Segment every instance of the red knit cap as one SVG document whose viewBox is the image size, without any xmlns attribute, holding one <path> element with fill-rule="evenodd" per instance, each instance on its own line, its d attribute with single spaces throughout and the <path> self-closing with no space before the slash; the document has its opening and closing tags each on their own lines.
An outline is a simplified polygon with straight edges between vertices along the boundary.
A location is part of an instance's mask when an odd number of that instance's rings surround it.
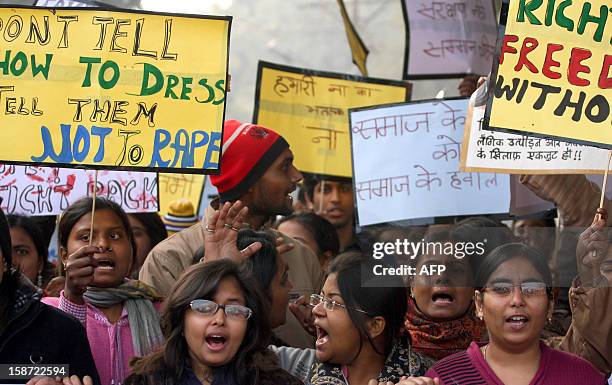
<svg viewBox="0 0 612 385">
<path fill-rule="evenodd" d="M 249 123 L 242 123 L 236 120 L 229 120 L 224 123 L 222 152 L 220 174 L 210 178 L 213 185 L 217 187 L 222 202 L 236 200 L 245 194 L 289 145 L 284 138 L 275 132 L 267 128 Z"/>
</svg>

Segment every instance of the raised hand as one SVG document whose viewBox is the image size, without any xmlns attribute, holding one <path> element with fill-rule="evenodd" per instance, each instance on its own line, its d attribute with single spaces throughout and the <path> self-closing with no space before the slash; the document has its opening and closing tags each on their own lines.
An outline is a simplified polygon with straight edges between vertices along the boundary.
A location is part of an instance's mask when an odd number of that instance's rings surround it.
<svg viewBox="0 0 612 385">
<path fill-rule="evenodd" d="M 609 245 L 607 223 L 607 210 L 599 208 L 591 225 L 580 236 L 578 242 L 576 252 L 578 268 L 583 285 L 590 285 L 594 279 L 600 275 L 600 264 L 607 254 Z"/>
<path fill-rule="evenodd" d="M 289 303 L 289 308 L 293 315 L 299 320 L 301 325 L 307 332 L 313 336 L 316 336 L 316 330 L 314 324 L 313 325 L 314 318 L 312 314 L 312 309 L 309 304 L 309 296 L 300 296 L 295 303 Z"/>
<path fill-rule="evenodd" d="M 75 375 L 69 377 L 64 377 L 63 379 L 59 377 L 54 378 L 48 377 L 35 377 L 29 380 L 25 385 L 93 385 L 93 380 L 88 376 L 84 376 L 82 381 Z"/>
<path fill-rule="evenodd" d="M 440 381 L 438 378 L 422 377 L 402 377 L 398 383 L 395 385 L 440 385 Z"/>
<path fill-rule="evenodd" d="M 248 214 L 248 207 L 244 206 L 241 201 L 237 201 L 231 205 L 228 201 L 219 208 L 208 220 L 205 228 L 204 247 L 205 252 L 204 257 L 206 261 L 224 258 L 229 258 L 239 262 L 246 259 L 262 248 L 261 242 L 255 242 L 242 250 L 238 250 L 236 243 L 239 229 L 241 228 Z"/>
<path fill-rule="evenodd" d="M 276 240 L 276 250 L 279 255 L 280 255 L 289 251 L 293 249 L 295 244 L 286 242 L 285 241 L 283 237 L 278 237 Z"/>
<path fill-rule="evenodd" d="M 97 263 L 93 257 L 94 254 L 103 252 L 101 247 L 88 245 L 80 248 L 75 252 L 69 255 L 65 264 L 66 278 L 64 289 L 64 294 L 67 299 L 73 303 L 82 304 L 84 303 L 82 295 L 87 290 L 87 286 L 91 284 L 94 278 L 94 271 Z"/>
</svg>

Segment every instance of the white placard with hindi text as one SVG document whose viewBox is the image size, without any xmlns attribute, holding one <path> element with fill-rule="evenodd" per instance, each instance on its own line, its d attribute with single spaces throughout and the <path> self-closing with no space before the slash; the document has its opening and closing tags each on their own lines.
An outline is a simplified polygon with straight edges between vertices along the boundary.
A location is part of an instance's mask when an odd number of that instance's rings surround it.
<svg viewBox="0 0 612 385">
<path fill-rule="evenodd" d="M 510 205 L 509 175 L 459 171 L 460 150 L 468 100 L 464 99 L 414 102 L 404 104 L 350 110 L 355 196 L 360 226 L 417 218 L 444 216 L 507 213 Z"/>
<path fill-rule="evenodd" d="M 95 171 L 91 170 L 0 164 L 0 197 L 2 201 L 0 207 L 7 214 L 18 214 L 30 216 L 57 215 L 81 197 L 92 196 Z M 157 212 L 159 208 L 158 203 L 158 186 L 157 173 L 149 172 L 105 171 L 98 171 L 97 195 L 111 199 L 120 205 L 127 213 L 150 212 Z"/>
<path fill-rule="evenodd" d="M 502 132 L 485 130 L 481 129 L 485 111 L 485 106 L 473 107 L 471 124 L 465 140 L 468 147 L 464 150 L 465 159 L 462 163 L 462 169 L 468 171 L 477 171 L 498 172 L 520 174 L 543 174 L 547 173 L 564 174 L 572 173 L 589 174 L 604 174 L 608 158 L 608 150 L 604 149 L 556 140 Z"/>
<path fill-rule="evenodd" d="M 493 58 L 496 50 L 497 28 L 496 14 L 492 0 L 402 0 L 405 7 L 408 31 L 406 77 L 411 78 L 433 76 L 451 76 L 465 74 L 473 74 L 486 75 L 491 71 Z"/>
</svg>

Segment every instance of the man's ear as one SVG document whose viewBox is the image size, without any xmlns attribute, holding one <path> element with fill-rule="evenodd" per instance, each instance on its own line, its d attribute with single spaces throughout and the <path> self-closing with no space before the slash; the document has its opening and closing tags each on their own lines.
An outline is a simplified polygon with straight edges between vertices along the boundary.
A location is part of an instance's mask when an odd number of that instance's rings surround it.
<svg viewBox="0 0 612 385">
<path fill-rule="evenodd" d="M 370 336 L 370 338 L 374 339 L 380 335 L 384 332 L 386 326 L 386 322 L 384 318 L 380 316 L 376 316 L 367 321 L 367 329 Z"/>
</svg>

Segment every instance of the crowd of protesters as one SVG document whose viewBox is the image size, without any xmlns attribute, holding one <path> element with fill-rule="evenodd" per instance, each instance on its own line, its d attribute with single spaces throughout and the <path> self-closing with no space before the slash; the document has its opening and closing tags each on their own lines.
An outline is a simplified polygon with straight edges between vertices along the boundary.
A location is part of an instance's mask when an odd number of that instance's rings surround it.
<svg viewBox="0 0 612 385">
<path fill-rule="evenodd" d="M 48 260 L 48 230 L 32 218 L 0 214 L 0 364 L 68 364 L 71 378 L 35 377 L 28 384 L 205 384 L 226 385 L 271 384 L 418 385 L 447 384 L 468 385 L 487 384 L 604 385 L 612 370 L 612 250 L 607 207 L 597 208 L 599 190 L 583 176 L 528 176 L 520 180 L 537 195 L 557 204 L 558 220 L 549 216 L 510 223 L 484 217 L 458 218 L 428 226 L 357 229 L 351 179 L 305 176 L 293 165 L 293 154 L 287 141 L 270 128 L 230 120 L 225 123 L 221 173 L 210 178 L 219 192 L 202 219 L 189 227 L 167 229 L 157 214 L 127 215 L 118 204 L 103 198 L 83 198 L 66 209 L 57 221 L 60 260 L 55 270 Z M 482 252 L 472 257 L 425 250 L 409 258 L 389 254 L 373 259 L 373 244 L 397 240 L 448 245 L 482 242 Z M 392 268 L 409 264 L 416 272 L 442 265 L 446 270 L 437 274 L 391 275 L 380 277 L 373 273 L 377 264 Z M 538 237 L 538 227 L 546 230 L 546 237 Z"/>
</svg>

